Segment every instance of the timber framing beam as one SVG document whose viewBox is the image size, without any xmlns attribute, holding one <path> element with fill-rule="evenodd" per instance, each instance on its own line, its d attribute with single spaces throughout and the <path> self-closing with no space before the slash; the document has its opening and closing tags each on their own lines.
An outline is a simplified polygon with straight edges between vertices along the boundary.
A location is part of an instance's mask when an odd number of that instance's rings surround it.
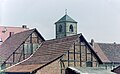
<svg viewBox="0 0 120 74">
<path fill-rule="evenodd" d="M 76 60 L 75 56 L 76 58 L 75 54 L 76 50 L 75 52 L 75 42 L 74 45 L 74 60 L 75 60 Z M 74 61 L 74 67 L 75 65 L 76 67 L 76 62 Z"/>
</svg>

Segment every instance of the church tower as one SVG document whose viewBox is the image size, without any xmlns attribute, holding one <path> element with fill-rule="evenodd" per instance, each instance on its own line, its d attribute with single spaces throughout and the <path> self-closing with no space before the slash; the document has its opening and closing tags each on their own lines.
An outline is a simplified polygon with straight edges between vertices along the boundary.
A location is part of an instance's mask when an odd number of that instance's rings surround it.
<svg viewBox="0 0 120 74">
<path fill-rule="evenodd" d="M 56 38 L 60 38 L 68 36 L 75 35 L 77 34 L 77 22 L 71 18 L 71 17 L 66 14 L 62 17 L 62 18 L 55 23 L 56 29 Z"/>
</svg>

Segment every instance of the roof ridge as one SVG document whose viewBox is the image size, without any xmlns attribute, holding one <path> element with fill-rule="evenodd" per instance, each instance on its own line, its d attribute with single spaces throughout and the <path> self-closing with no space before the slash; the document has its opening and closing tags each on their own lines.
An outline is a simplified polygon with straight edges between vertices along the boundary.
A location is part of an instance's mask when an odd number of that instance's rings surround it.
<svg viewBox="0 0 120 74">
<path fill-rule="evenodd" d="M 17 33 L 12 35 L 13 36 L 18 35 L 18 34 L 30 31 L 33 31 L 36 29 L 34 28 L 35 29 L 31 29 L 23 31 Z M 10 38 L 8 37 L 3 43 Z M 31 32 L 31 33 L 32 33 L 33 32 Z"/>
<path fill-rule="evenodd" d="M 31 29 L 30 29 L 23 31 L 22 31 L 18 33 L 15 33 L 17 34 L 29 31 L 32 31 L 33 29 L 33 31 L 37 29 L 35 28 Z M 14 34 L 14 35 L 15 35 L 16 34 Z"/>
</svg>

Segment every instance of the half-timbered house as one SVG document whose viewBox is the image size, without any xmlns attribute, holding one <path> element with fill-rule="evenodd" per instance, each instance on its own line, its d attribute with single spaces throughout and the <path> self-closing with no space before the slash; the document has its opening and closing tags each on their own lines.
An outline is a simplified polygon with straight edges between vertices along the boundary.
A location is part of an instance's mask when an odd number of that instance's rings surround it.
<svg viewBox="0 0 120 74">
<path fill-rule="evenodd" d="M 21 61 L 26 59 L 27 58 L 36 51 L 36 50 L 40 45 L 44 39 L 36 29 L 32 29 L 30 30 L 24 31 L 13 35 L 10 37 L 4 42 L 3 43 L 1 46 L 0 50 L 1 66 L 3 69 L 13 65 Z"/>
<path fill-rule="evenodd" d="M 13 73 L 11 74 L 17 73 L 21 73 L 21 74 L 25 73 L 34 74 L 48 74 L 46 73 L 53 74 L 63 74 L 65 73 L 65 69 L 70 66 L 75 67 L 96 67 L 100 64 L 102 64 L 102 62 L 101 60 L 93 49 L 91 45 L 86 41 L 82 34 L 77 34 L 79 35 L 75 35 L 62 38 L 58 39 L 49 40 L 42 42 L 42 43 L 35 53 L 34 53 L 27 59 L 17 64 L 10 67 L 6 68 L 6 73 Z"/>
</svg>

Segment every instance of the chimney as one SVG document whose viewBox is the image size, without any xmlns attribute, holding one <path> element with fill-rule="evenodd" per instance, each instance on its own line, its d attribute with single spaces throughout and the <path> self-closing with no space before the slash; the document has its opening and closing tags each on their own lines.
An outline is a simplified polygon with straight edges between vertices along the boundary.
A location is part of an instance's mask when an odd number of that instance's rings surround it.
<svg viewBox="0 0 120 74">
<path fill-rule="evenodd" d="M 27 27 L 27 25 L 26 24 L 22 24 L 22 28 L 26 29 Z"/>
<path fill-rule="evenodd" d="M 91 44 L 94 48 L 94 39 L 91 39 Z"/>
<path fill-rule="evenodd" d="M 15 32 L 9 32 L 9 37 L 11 37 L 14 33 Z"/>
</svg>

